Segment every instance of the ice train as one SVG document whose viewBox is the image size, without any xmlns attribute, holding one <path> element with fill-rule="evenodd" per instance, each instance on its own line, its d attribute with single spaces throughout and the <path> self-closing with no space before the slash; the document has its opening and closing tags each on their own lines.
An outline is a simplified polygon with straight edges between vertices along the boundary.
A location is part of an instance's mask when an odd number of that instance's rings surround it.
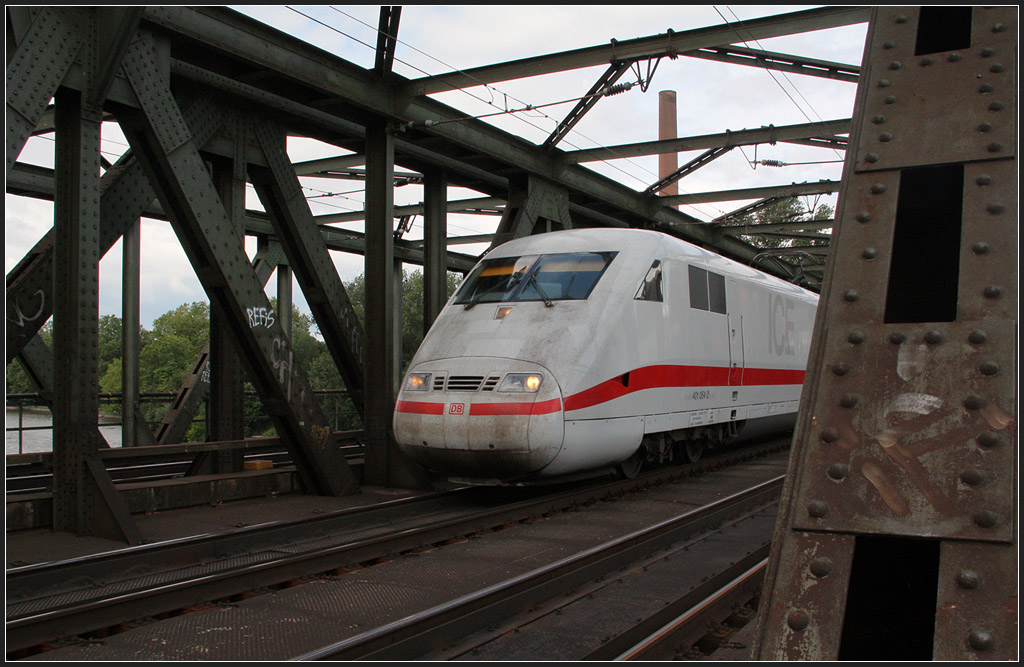
<svg viewBox="0 0 1024 667">
<path fill-rule="evenodd" d="M 817 295 L 796 286 L 663 233 L 645 230 L 585 229 L 547 233 L 514 240 L 495 248 L 477 264 L 438 317 L 409 366 L 394 409 L 394 432 L 400 448 L 431 473 L 462 482 L 517 484 L 616 468 L 622 474 L 633 475 L 645 461 L 696 460 L 704 449 L 733 439 L 791 428 L 795 422 L 812 333 Z"/>
</svg>

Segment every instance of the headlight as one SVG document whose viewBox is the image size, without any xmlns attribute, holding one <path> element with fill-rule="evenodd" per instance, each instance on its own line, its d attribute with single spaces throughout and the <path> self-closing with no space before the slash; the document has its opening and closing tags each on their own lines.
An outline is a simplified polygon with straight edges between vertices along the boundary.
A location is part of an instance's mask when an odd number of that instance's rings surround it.
<svg viewBox="0 0 1024 667">
<path fill-rule="evenodd" d="M 497 388 L 497 392 L 518 392 L 533 393 L 537 392 L 543 381 L 543 376 L 539 374 L 523 373 L 511 373 L 506 375 Z"/>
<path fill-rule="evenodd" d="M 427 391 L 430 387 L 431 374 L 427 373 L 412 373 L 407 376 L 403 389 L 407 391 Z"/>
</svg>

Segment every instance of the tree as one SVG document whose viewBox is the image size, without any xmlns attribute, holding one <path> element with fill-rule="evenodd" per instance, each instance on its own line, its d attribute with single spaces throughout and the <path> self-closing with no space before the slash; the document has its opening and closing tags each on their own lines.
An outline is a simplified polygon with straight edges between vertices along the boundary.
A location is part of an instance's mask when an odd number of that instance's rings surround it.
<svg viewBox="0 0 1024 667">
<path fill-rule="evenodd" d="M 209 305 L 204 302 L 185 304 L 155 319 L 152 332 L 143 330 L 140 357 L 140 389 L 144 392 L 176 392 L 189 373 L 209 337 Z"/>
</svg>

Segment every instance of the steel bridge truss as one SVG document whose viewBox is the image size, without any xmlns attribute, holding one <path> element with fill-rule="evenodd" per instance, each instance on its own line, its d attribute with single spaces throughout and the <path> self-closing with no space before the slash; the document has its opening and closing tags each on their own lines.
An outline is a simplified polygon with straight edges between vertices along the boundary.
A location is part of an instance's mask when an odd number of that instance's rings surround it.
<svg viewBox="0 0 1024 667">
<path fill-rule="evenodd" d="M 139 441 L 167 443 L 180 439 L 203 394 L 211 394 L 211 434 L 227 439 L 238 435 L 242 377 L 251 380 L 296 464 L 307 492 L 342 495 L 358 487 L 290 350 L 286 302 L 274 313 L 263 289 L 272 272 L 295 276 L 366 427 L 366 481 L 376 484 L 420 484 L 419 472 L 403 460 L 389 433 L 396 377 L 396 281 L 401 261 L 424 265 L 426 324 L 443 307 L 447 270 L 466 272 L 476 259 L 447 249 L 460 241 L 492 242 L 572 226 L 654 227 L 792 280 L 820 281 L 824 260 L 820 246 L 809 266 L 780 252 L 765 253 L 743 240 L 745 234 L 796 234 L 791 227 L 736 228 L 726 219 L 704 224 L 674 208 L 682 203 L 760 199 L 835 192 L 839 183 L 823 182 L 670 197 L 629 189 L 580 165 L 614 152 L 616 158 L 700 149 L 713 157 L 734 147 L 779 141 L 843 149 L 851 120 L 765 128 L 581 151 L 562 151 L 554 146 L 630 67 L 664 58 L 701 58 L 853 81 L 860 68 L 731 46 L 737 35 L 727 27 L 674 32 L 415 80 L 406 80 L 391 71 L 400 17 L 398 7 L 382 7 L 376 65 L 364 70 L 231 11 L 214 7 L 39 7 L 8 7 L 7 191 L 54 201 L 54 227 L 7 276 L 7 360 L 20 359 L 54 407 L 54 527 L 137 542 L 139 536 L 95 453 L 106 444 L 96 429 L 98 260 L 143 217 L 169 220 L 211 302 L 211 341 L 157 434 L 139 425 Z M 536 146 L 479 121 L 444 123 L 463 114 L 426 96 L 461 85 L 463 75 L 474 85 L 597 65 L 609 68 L 543 146 Z M 348 216 L 366 221 L 362 235 L 330 226 L 346 216 L 312 216 L 298 178 L 309 173 L 365 180 L 366 211 Z M 846 7 L 818 9 L 745 22 L 746 36 L 758 39 L 865 22 L 868 9 Z M 328 252 L 356 252 L 365 256 L 367 319 L 358 321 Z M 502 215 L 491 237 L 447 238 L 446 214 L 454 210 Z M 288 135 L 311 137 L 340 149 L 337 158 L 292 165 L 284 146 Z M 55 132 L 55 170 L 40 169 L 16 161 L 28 138 L 40 132 Z M 118 121 L 132 148 L 111 166 L 99 157 L 99 124 L 107 119 Z M 411 177 L 424 185 L 424 202 L 419 207 L 394 207 L 393 187 Z M 393 232 L 396 216 L 423 215 L 424 241 L 407 243 Z M 266 213 L 244 209 L 245 184 L 254 185 Z M 56 345 L 49 351 L 36 334 L 52 314 Z M 449 185 L 481 192 L 477 200 L 447 201 Z M 260 238 L 260 252 L 253 262 L 244 253 L 244 236 Z M 703 164 L 680 169 L 679 179 Z"/>
</svg>

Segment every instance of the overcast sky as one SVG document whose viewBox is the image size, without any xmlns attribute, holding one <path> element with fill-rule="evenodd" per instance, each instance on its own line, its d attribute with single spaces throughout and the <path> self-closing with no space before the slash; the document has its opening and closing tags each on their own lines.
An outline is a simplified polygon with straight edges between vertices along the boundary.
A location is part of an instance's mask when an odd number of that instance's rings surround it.
<svg viewBox="0 0 1024 667">
<path fill-rule="evenodd" d="M 394 71 L 412 78 L 664 33 L 669 29 L 678 32 L 809 8 L 805 6 L 578 5 L 574 6 L 403 6 Z M 659 90 L 676 90 L 680 137 L 851 117 L 856 85 L 688 58 L 660 61 L 644 93 L 638 85 L 628 92 L 602 100 L 559 146 L 566 150 L 656 140 Z M 491 116 L 486 122 L 540 144 L 607 67 L 601 66 L 444 93 L 436 98 L 471 117 L 534 106 L 532 111 Z M 680 194 L 840 178 L 842 155 L 830 150 L 779 145 L 735 150 L 680 182 Z M 361 66 L 373 67 L 379 6 L 318 6 L 244 6 L 236 9 Z M 144 220 L 142 243 L 142 323 L 149 329 L 155 317 L 186 302 L 207 300 L 168 223 Z M 746 44 L 751 47 L 855 65 L 860 63 L 867 25 L 860 25 Z M 5 268 L 8 272 L 52 225 L 52 204 L 6 195 Z M 314 215 L 363 210 L 362 183 L 338 180 L 303 179 Z M 639 191 L 657 180 L 657 156 L 586 165 Z M 101 314 L 120 314 L 120 247 L 118 243 L 101 263 Z M 496 217 L 450 216 L 449 236 L 494 231 Z M 53 166 L 53 136 L 32 139 L 19 159 L 44 166 Z M 336 154 L 333 148 L 307 140 L 292 140 L 288 146 L 293 162 Z M 747 203 L 740 201 L 683 208 L 686 213 L 707 221 Z M 362 257 L 334 253 L 340 275 L 345 282 L 362 273 Z M 104 154 L 112 162 L 127 146 L 114 125 L 105 132 Z M 395 204 L 418 203 L 423 196 L 418 186 L 397 189 Z M 750 165 L 753 160 L 778 159 L 795 165 L 781 169 Z M 452 189 L 450 198 L 469 198 L 480 194 Z M 457 252 L 481 252 L 482 246 L 454 246 Z M 406 238 L 421 238 L 420 219 Z M 619 82 L 637 82 L 637 75 L 629 72 Z M 639 76 L 649 78 L 647 63 L 640 64 Z M 308 312 L 296 285 L 296 304 Z M 248 206 L 259 209 L 258 199 L 251 195 Z M 680 153 L 679 164 L 697 156 Z M 809 198 L 807 205 L 833 200 Z M 361 223 L 344 226 L 361 231 Z"/>
</svg>

